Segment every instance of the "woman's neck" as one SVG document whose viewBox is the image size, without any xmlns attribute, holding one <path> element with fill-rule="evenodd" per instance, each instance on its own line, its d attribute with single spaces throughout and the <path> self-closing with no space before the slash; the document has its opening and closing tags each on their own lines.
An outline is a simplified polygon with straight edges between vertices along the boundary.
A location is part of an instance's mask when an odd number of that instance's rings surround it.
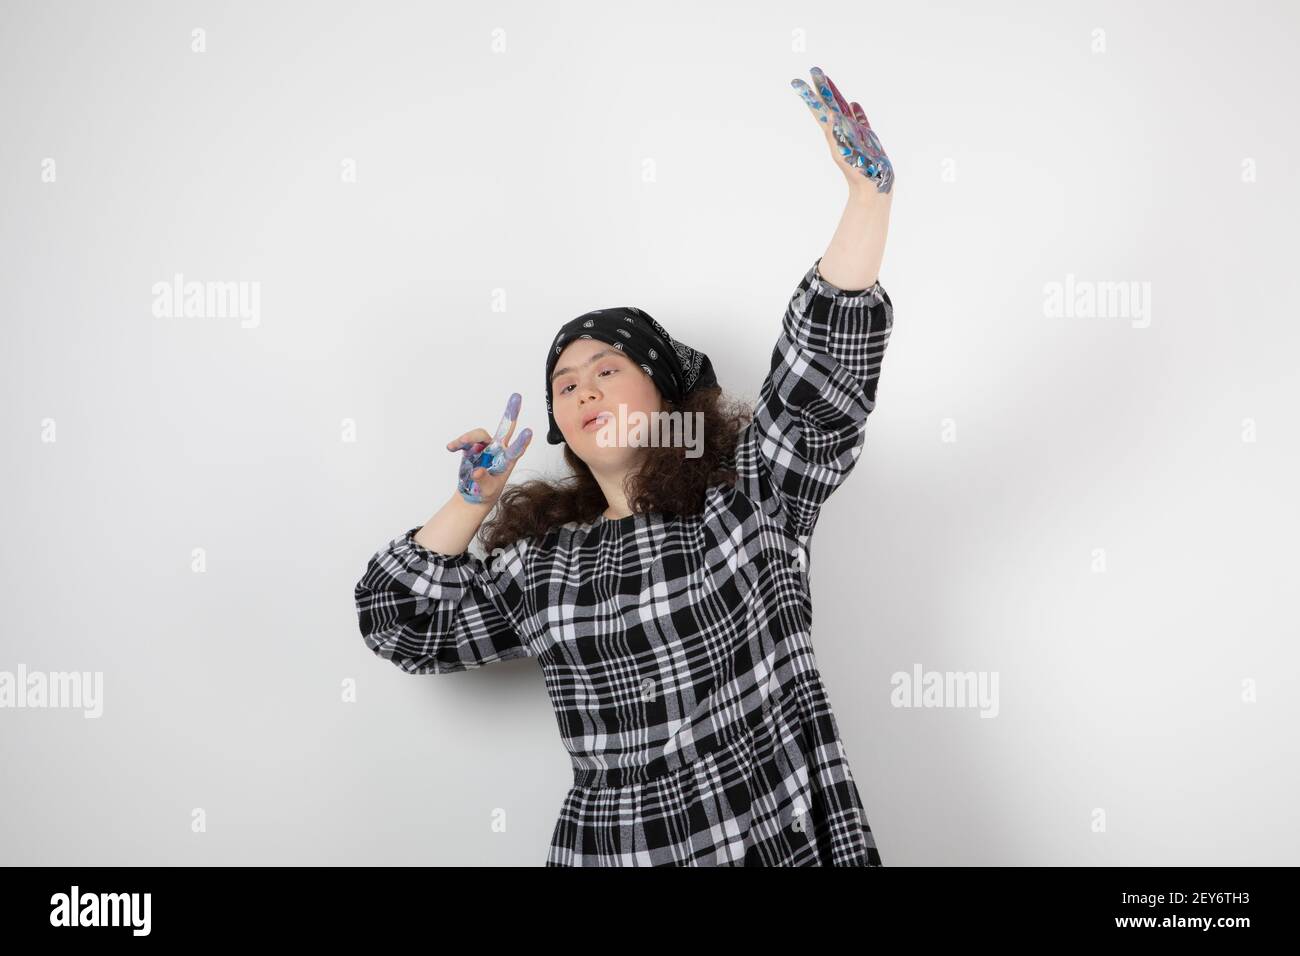
<svg viewBox="0 0 1300 956">
<path fill-rule="evenodd" d="M 628 471 L 613 475 L 604 474 L 593 471 L 593 475 L 600 486 L 607 500 L 607 506 L 603 516 L 612 520 L 628 516 L 633 513 L 629 507 L 624 489 Z"/>
</svg>

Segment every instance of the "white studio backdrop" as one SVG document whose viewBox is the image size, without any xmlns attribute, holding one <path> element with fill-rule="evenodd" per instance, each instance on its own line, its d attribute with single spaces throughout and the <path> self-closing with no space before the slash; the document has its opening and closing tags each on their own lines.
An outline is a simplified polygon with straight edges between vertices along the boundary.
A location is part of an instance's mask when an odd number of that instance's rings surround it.
<svg viewBox="0 0 1300 956">
<path fill-rule="evenodd" d="M 559 448 L 545 444 L 543 373 L 546 342 L 567 318 L 604 305 L 639 305 L 712 358 L 727 391 L 754 400 L 790 293 L 829 241 L 843 204 L 843 182 L 789 81 L 820 65 L 863 104 L 898 170 L 891 235 L 880 279 L 895 303 L 895 325 L 862 458 L 825 509 L 812 545 L 813 641 L 884 864 L 1288 864 L 1300 849 L 1297 800 L 1297 268 L 1296 4 L 1264 2 L 1226 15 L 1217 3 L 745 4 L 49 3 L 5 1 L 0 10 L 0 276 L 5 598 L 0 674 L 77 672 L 103 677 L 98 717 L 73 707 L 0 707 L 0 845 L 7 864 L 541 864 L 571 771 L 535 660 L 512 661 L 461 674 L 411 677 L 367 651 L 357 628 L 351 590 L 374 550 L 434 512 L 454 491 L 456 459 L 443 444 L 473 426 L 493 429 L 512 390 L 537 436 L 514 478 L 561 472 Z M 902 706 L 897 687 L 917 674 L 979 675 L 996 705 Z M 223 317 L 169 314 L 153 289 L 176 280 L 234 284 L 250 296 Z"/>
</svg>

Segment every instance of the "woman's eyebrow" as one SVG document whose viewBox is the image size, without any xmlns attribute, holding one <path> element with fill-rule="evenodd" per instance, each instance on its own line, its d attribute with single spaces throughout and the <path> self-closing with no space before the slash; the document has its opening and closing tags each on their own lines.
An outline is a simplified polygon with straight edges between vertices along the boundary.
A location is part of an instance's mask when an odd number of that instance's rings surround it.
<svg viewBox="0 0 1300 956">
<path fill-rule="evenodd" d="M 603 349 L 593 354 L 583 365 L 588 365 L 602 357 L 610 355 L 622 355 L 620 351 L 612 349 Z M 564 367 L 554 371 L 551 377 L 551 383 L 562 374 L 577 371 L 576 367 Z"/>
</svg>

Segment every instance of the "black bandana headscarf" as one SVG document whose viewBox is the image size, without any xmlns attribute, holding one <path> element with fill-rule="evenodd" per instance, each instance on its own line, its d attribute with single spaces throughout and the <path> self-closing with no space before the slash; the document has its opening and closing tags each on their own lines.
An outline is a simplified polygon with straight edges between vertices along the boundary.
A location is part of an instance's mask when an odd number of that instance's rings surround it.
<svg viewBox="0 0 1300 956">
<path fill-rule="evenodd" d="M 716 386 L 717 380 L 708 355 L 673 339 L 665 329 L 647 313 L 635 307 L 619 307 L 588 312 L 563 325 L 551 345 L 546 365 L 545 395 L 549 422 L 548 444 L 561 444 L 564 439 L 552 412 L 550 380 L 561 352 L 567 343 L 582 338 L 603 341 L 622 351 L 645 371 L 665 398 L 677 403 L 697 388 Z"/>
</svg>

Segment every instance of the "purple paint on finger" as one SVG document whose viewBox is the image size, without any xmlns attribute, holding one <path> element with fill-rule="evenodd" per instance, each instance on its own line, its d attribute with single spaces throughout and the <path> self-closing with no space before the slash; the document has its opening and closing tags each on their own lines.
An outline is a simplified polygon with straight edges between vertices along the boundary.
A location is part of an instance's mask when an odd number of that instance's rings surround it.
<svg viewBox="0 0 1300 956">
<path fill-rule="evenodd" d="M 519 393 L 513 393 L 508 400 L 505 411 L 494 436 L 490 442 L 463 443 L 456 449 L 462 452 L 457 487 L 463 498 L 470 503 L 482 503 L 482 490 L 474 475 L 475 470 L 482 468 L 492 475 L 502 474 L 522 453 L 532 434 L 531 429 L 525 428 L 507 449 L 503 443 L 516 422 L 523 400 Z"/>
<path fill-rule="evenodd" d="M 861 106 L 857 102 L 850 103 L 844 98 L 832 80 L 819 67 L 812 67 L 811 73 L 816 89 L 816 93 L 800 80 L 791 81 L 793 86 L 820 121 L 829 123 L 841 160 L 874 182 L 879 192 L 891 192 L 894 175 L 892 165 Z"/>
</svg>

